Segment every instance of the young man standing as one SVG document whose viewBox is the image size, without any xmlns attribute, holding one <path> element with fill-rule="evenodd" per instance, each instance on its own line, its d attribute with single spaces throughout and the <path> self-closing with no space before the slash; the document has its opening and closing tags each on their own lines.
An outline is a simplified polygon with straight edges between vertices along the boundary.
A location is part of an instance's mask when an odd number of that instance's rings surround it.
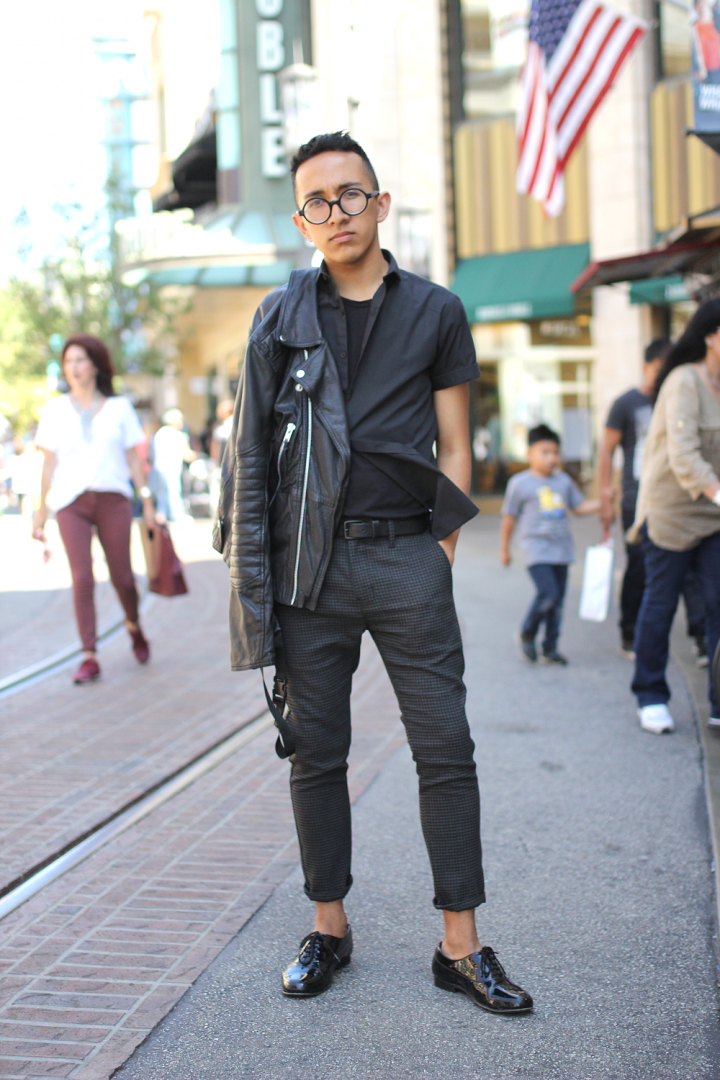
<svg viewBox="0 0 720 1080">
<path fill-rule="evenodd" d="M 288 996 L 309 997 L 328 989 L 337 968 L 349 962 L 354 942 L 342 903 L 351 886 L 351 819 L 346 775 L 350 738 L 350 692 L 364 630 L 371 632 L 393 684 L 419 776 L 421 821 L 434 876 L 435 906 L 443 912 L 446 930 L 431 964 L 437 986 L 461 991 L 490 1012 L 515 1013 L 532 1009 L 532 998 L 509 980 L 492 949 L 479 945 L 474 911 L 484 900 L 477 777 L 465 707 L 462 644 L 453 600 L 451 568 L 459 527 L 477 512 L 468 498 L 471 466 L 468 418 L 468 382 L 478 374 L 474 347 L 461 303 L 448 291 L 402 270 L 379 244 L 378 227 L 391 207 L 362 148 L 344 132 L 316 137 L 298 151 L 291 166 L 298 208 L 294 224 L 326 257 L 320 269 L 294 272 L 287 286 L 267 297 L 256 315 L 237 398 L 215 539 L 230 567 L 232 664 L 235 670 L 275 665 L 274 713 L 279 730 L 278 753 L 292 755 L 291 790 L 307 896 L 316 903 L 316 924 L 283 974 L 282 990 Z"/>
</svg>

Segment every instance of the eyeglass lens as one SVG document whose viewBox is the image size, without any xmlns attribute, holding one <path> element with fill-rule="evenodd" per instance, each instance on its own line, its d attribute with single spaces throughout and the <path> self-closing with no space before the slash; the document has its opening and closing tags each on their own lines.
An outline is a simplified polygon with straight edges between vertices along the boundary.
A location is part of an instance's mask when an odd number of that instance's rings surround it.
<svg viewBox="0 0 720 1080">
<path fill-rule="evenodd" d="M 356 216 L 364 211 L 370 198 L 363 190 L 351 188 L 343 192 L 338 201 L 342 211 L 349 216 Z M 311 224 L 322 224 L 329 220 L 332 212 L 332 207 L 329 201 L 321 197 L 315 197 L 307 201 L 303 208 L 304 215 Z"/>
</svg>

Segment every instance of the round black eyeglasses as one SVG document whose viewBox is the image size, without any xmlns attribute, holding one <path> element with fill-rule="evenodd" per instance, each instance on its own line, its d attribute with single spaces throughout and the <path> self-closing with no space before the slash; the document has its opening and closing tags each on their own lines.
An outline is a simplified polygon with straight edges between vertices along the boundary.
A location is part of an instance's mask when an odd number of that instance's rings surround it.
<svg viewBox="0 0 720 1080">
<path fill-rule="evenodd" d="M 358 188 L 347 188 L 338 199 L 328 200 L 322 197 L 311 197 L 298 212 L 310 223 L 316 225 L 325 223 L 331 218 L 333 205 L 338 205 L 343 213 L 349 216 L 356 216 L 364 212 L 370 199 L 379 195 L 379 190 L 368 193 Z"/>
</svg>

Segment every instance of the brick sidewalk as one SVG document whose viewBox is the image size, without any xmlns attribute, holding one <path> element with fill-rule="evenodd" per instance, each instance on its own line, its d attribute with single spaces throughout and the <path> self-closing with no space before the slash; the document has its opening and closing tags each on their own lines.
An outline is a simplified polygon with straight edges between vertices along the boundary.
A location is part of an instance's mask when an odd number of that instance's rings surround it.
<svg viewBox="0 0 720 1080">
<path fill-rule="evenodd" d="M 43 564 L 41 546 L 30 538 L 30 523 L 17 516 L 0 515 L 0 550 L 3 554 L 0 572 L 0 678 L 5 678 L 66 648 L 80 645 L 74 619 L 70 571 L 54 520 L 47 527 L 48 540 L 53 553 L 49 564 Z M 96 606 L 100 631 L 122 616 L 122 611 L 108 578 L 107 567 L 99 544 L 96 540 L 93 545 L 93 567 L 96 580 Z M 144 573 L 141 551 L 135 550 L 133 561 L 137 573 Z"/>
<path fill-rule="evenodd" d="M 259 673 L 233 673 L 229 670 L 227 616 L 227 571 L 220 559 L 186 564 L 190 594 L 170 600 L 155 597 L 144 621 L 153 652 L 147 667 L 137 666 L 124 633 L 100 649 L 103 679 L 89 686 L 75 687 L 67 670 L 0 701 L 3 767 L 0 783 L 0 842 L 3 852 L 0 886 L 56 851 L 265 708 Z"/>
<path fill-rule="evenodd" d="M 297 851 L 288 787 L 288 764 L 275 758 L 271 728 L 210 773 L 0 922 L 0 966 L 3 970 L 0 1016 L 0 1076 L 4 1078 L 68 1076 L 89 1080 L 104 1080 L 124 1061 L 295 866 Z M 350 765 L 350 787 L 356 799 L 404 740 L 395 700 L 375 649 L 369 642 L 356 677 L 354 736 Z"/>
<path fill-rule="evenodd" d="M 103 1080 L 119 1066 L 296 864 L 295 835 L 288 790 L 288 764 L 274 757 L 274 732 L 269 729 L 231 758 L 56 882 L 0 923 L 0 1078 L 66 1076 Z M 213 560 L 186 564 L 191 594 L 176 601 L 156 601 L 146 620 L 154 648 L 152 664 L 138 670 L 123 639 L 111 642 L 102 654 L 105 679 L 91 688 L 74 688 L 64 672 L 0 703 L 3 730 L 13 733 L 4 746 L 4 783 L 0 789 L 0 835 L 12 858 L 5 880 L 54 850 L 262 709 L 264 701 L 258 673 L 229 673 L 227 653 L 227 572 L 221 562 Z M 350 762 L 350 792 L 355 800 L 404 740 L 395 700 L 372 642 L 367 642 L 355 681 L 353 746 Z"/>
</svg>

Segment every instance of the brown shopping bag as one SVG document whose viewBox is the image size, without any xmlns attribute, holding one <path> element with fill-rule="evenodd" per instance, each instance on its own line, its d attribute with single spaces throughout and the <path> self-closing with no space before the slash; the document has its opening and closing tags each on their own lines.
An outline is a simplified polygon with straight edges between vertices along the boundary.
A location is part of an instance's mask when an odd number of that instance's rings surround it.
<svg viewBox="0 0 720 1080">
<path fill-rule="evenodd" d="M 188 590 L 180 561 L 175 551 L 169 531 L 166 526 L 157 524 L 151 531 L 144 522 L 139 522 L 148 575 L 149 591 L 163 596 L 170 597 L 185 594 Z"/>
</svg>

